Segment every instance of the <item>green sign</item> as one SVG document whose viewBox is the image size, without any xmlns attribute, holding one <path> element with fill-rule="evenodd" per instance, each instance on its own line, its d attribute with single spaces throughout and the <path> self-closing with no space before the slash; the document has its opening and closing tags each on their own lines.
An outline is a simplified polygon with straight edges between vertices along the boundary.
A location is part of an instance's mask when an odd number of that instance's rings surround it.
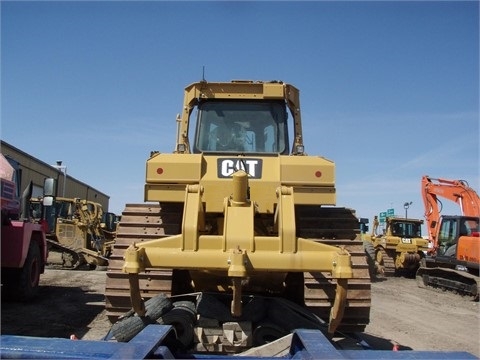
<svg viewBox="0 0 480 360">
<path fill-rule="evenodd" d="M 379 221 L 380 223 L 384 223 L 386 221 L 387 213 L 385 212 L 380 212 L 379 215 Z"/>
<path fill-rule="evenodd" d="M 390 217 L 394 216 L 394 210 L 392 207 L 391 209 L 387 209 L 387 216 Z"/>
</svg>

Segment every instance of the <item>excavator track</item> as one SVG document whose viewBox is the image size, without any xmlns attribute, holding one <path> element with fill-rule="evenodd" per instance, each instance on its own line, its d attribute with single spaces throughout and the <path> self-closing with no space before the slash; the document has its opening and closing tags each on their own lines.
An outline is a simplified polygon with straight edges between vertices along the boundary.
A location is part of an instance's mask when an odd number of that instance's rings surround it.
<svg viewBox="0 0 480 360">
<path fill-rule="evenodd" d="M 338 329 L 343 332 L 352 332 L 363 331 L 368 323 L 371 303 L 369 272 L 362 241 L 358 239 L 356 229 L 358 223 L 351 210 L 332 208 L 326 210 L 317 206 L 315 209 L 298 208 L 299 236 L 336 246 L 344 246 L 351 254 L 354 273 L 354 279 L 350 281 L 344 318 Z M 112 323 L 131 309 L 127 275 L 122 273 L 123 255 L 128 246 L 135 242 L 140 242 L 178 234 L 180 230 L 182 218 L 182 204 L 150 204 L 127 204 L 118 228 L 117 237 L 109 263 L 107 274 L 105 295 L 107 316 Z M 304 273 L 305 305 L 324 321 L 329 322 L 329 314 L 335 295 L 336 283 L 328 273 Z M 171 270 L 148 268 L 139 275 L 141 296 L 146 300 L 162 292 L 170 297 L 173 272 Z M 343 238 L 335 239 L 335 234 L 343 235 Z"/>
<path fill-rule="evenodd" d="M 474 301 L 479 301 L 479 296 L 480 280 L 478 273 L 474 274 L 467 272 L 448 268 L 436 267 L 427 267 L 424 259 L 420 267 L 417 271 L 416 276 L 417 285 L 422 288 L 438 288 L 449 291 L 455 292 L 463 296 L 472 296 Z"/>
</svg>

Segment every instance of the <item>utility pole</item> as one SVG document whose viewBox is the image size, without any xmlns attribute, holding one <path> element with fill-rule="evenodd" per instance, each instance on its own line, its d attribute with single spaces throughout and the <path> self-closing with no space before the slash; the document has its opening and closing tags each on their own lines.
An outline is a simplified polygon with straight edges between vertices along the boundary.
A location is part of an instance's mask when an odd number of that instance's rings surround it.
<svg viewBox="0 0 480 360">
<path fill-rule="evenodd" d="M 412 203 L 411 200 L 410 202 L 406 202 L 404 203 L 405 213 L 405 218 L 408 218 L 408 209 Z"/>
</svg>

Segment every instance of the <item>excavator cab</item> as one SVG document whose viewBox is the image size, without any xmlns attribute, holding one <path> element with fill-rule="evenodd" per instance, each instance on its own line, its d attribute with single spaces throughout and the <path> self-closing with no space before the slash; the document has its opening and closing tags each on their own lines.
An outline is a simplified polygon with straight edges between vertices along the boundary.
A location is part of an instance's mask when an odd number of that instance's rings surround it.
<svg viewBox="0 0 480 360">
<path fill-rule="evenodd" d="M 459 232 L 458 227 L 458 223 L 457 219 L 451 218 L 450 219 L 446 219 L 442 222 L 438 238 L 438 255 L 443 256 L 455 256 L 456 252 L 456 244 L 458 240 L 458 234 Z"/>
<path fill-rule="evenodd" d="M 468 218 L 461 216 L 446 216 L 442 218 L 441 226 L 438 237 L 438 250 L 437 255 L 439 256 L 456 257 L 456 247 L 460 238 L 466 236 L 471 237 L 478 233 L 479 225 L 479 218 Z"/>
</svg>

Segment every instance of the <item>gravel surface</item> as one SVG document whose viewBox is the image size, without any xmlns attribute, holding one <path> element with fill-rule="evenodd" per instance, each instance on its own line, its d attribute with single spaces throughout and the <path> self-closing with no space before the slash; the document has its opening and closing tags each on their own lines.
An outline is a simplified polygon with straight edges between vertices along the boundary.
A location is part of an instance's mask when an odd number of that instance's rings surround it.
<svg viewBox="0 0 480 360">
<path fill-rule="evenodd" d="M 480 326 L 479 303 L 452 293 L 417 287 L 416 280 L 401 278 L 390 278 L 372 283 L 372 300 L 371 321 L 362 337 L 375 349 L 391 349 L 394 342 L 399 345 L 400 350 L 426 350 L 467 351 L 480 358 L 479 332 Z M 42 275 L 40 295 L 36 301 L 29 303 L 18 303 L 2 301 L 1 312 L 1 334 L 69 338 L 73 333 L 78 339 L 100 340 L 107 334 L 111 326 L 105 314 L 103 295 L 106 275 L 105 271 L 58 270 L 49 269 Z"/>
</svg>

